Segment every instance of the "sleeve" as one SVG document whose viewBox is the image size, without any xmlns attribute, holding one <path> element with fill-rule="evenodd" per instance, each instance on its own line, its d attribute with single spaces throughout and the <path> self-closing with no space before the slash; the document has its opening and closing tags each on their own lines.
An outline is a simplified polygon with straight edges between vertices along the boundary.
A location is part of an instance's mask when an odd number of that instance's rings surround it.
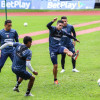
<svg viewBox="0 0 100 100">
<path fill-rule="evenodd" d="M 63 34 L 69 37 L 70 38 L 75 40 L 76 42 L 77 40 L 77 39 L 71 35 L 64 31 L 63 30 Z"/>
<path fill-rule="evenodd" d="M 32 73 L 33 72 L 36 71 L 32 68 L 31 63 L 30 61 L 26 61 L 26 65 Z"/>
<path fill-rule="evenodd" d="M 76 38 L 76 33 L 74 27 L 72 25 L 72 29 L 71 32 L 72 32 L 74 37 Z"/>
<path fill-rule="evenodd" d="M 13 46 L 13 42 L 9 42 L 4 44 L 0 47 L 0 51 L 1 50 L 6 47 L 9 46 Z"/>
<path fill-rule="evenodd" d="M 27 55 L 26 60 L 29 60 L 30 61 L 32 57 L 32 52 L 30 50 L 29 53 Z"/>
<path fill-rule="evenodd" d="M 13 42 L 13 47 L 17 47 L 18 45 L 22 45 L 18 42 Z"/>
<path fill-rule="evenodd" d="M 0 34 L 0 47 L 1 45 L 1 32 Z"/>
<path fill-rule="evenodd" d="M 52 27 L 51 25 L 53 24 L 52 20 L 51 22 L 47 24 L 47 27 L 49 30 L 53 28 Z"/>
<path fill-rule="evenodd" d="M 12 46 L 15 47 L 21 44 L 17 42 L 9 42 L 4 44 L 0 47 L 0 51 L 1 50 L 6 47 L 8 46 Z"/>
<path fill-rule="evenodd" d="M 0 34 L 0 44 L 1 42 L 1 32 Z"/>
<path fill-rule="evenodd" d="M 15 41 L 18 42 L 19 42 L 18 35 L 18 34 L 15 30 Z"/>
</svg>

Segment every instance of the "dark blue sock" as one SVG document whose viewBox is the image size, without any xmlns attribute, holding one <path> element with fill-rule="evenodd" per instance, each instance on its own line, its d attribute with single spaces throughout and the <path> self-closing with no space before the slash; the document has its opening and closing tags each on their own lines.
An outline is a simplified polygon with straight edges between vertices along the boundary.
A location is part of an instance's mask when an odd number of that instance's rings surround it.
<svg viewBox="0 0 100 100">
<path fill-rule="evenodd" d="M 73 70 L 76 66 L 76 59 L 75 61 L 72 57 L 72 60 Z"/>
</svg>

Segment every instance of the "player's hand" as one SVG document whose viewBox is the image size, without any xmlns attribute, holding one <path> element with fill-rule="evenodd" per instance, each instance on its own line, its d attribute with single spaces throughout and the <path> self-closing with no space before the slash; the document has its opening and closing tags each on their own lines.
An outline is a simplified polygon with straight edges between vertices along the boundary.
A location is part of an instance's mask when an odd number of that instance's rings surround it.
<svg viewBox="0 0 100 100">
<path fill-rule="evenodd" d="M 38 72 L 34 71 L 33 73 L 34 75 L 38 75 Z"/>
<path fill-rule="evenodd" d="M 57 19 L 57 17 L 53 19 L 53 21 L 54 23 Z"/>
<path fill-rule="evenodd" d="M 77 39 L 76 41 L 80 43 L 79 39 L 78 41 Z"/>
<path fill-rule="evenodd" d="M 0 59 L 1 57 L 1 49 L 0 51 Z"/>
<path fill-rule="evenodd" d="M 76 41 L 73 41 L 73 45 L 75 46 L 76 45 Z"/>
</svg>

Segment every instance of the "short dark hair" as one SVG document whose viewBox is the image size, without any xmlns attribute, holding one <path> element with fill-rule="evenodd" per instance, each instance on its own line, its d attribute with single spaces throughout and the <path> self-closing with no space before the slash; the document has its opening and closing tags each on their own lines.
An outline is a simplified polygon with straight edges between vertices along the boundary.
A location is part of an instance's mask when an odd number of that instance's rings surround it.
<svg viewBox="0 0 100 100">
<path fill-rule="evenodd" d="M 65 23 L 61 20 L 58 20 L 57 23 L 57 24 L 61 23 Z"/>
<path fill-rule="evenodd" d="M 62 15 L 61 20 L 63 19 L 67 19 L 67 17 L 65 16 L 63 16 Z"/>
<path fill-rule="evenodd" d="M 29 42 L 32 42 L 32 38 L 28 36 L 25 36 L 23 40 L 23 43 L 26 44 Z"/>
<path fill-rule="evenodd" d="M 6 20 L 5 23 L 6 26 L 7 24 L 8 23 L 12 23 L 12 21 L 10 20 Z"/>
</svg>

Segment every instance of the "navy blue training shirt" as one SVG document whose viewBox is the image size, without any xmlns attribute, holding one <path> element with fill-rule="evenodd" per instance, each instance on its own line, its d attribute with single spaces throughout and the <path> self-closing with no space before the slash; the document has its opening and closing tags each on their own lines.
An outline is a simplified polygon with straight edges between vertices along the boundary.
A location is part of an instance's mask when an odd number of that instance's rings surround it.
<svg viewBox="0 0 100 100">
<path fill-rule="evenodd" d="M 14 54 L 14 58 L 12 66 L 12 68 L 19 70 L 26 70 L 26 60 L 31 60 L 32 54 L 31 50 L 28 49 L 28 48 L 22 52 L 22 57 L 24 57 L 26 59 L 24 60 L 18 56 L 17 56 L 16 52 L 19 51 L 22 45 L 26 47 L 24 44 L 21 44 L 17 42 L 15 43 L 13 43 L 14 48 L 15 46 Z"/>
<path fill-rule="evenodd" d="M 16 42 L 14 41 L 19 42 L 18 38 L 18 34 L 17 34 L 16 30 L 12 29 L 10 31 L 6 31 L 3 29 L 1 30 L 0 31 L 0 44 L 2 45 L 8 42 Z M 5 47 L 7 48 L 2 49 L 2 52 L 7 53 L 12 53 L 14 48 L 10 46 Z"/>
<path fill-rule="evenodd" d="M 73 26 L 69 24 L 66 25 L 68 26 L 64 26 L 62 30 L 63 30 L 69 34 L 73 33 L 73 35 L 76 39 L 76 34 Z M 65 35 L 63 35 L 61 40 L 61 44 L 64 46 L 66 46 L 72 43 L 72 39 Z"/>
<path fill-rule="evenodd" d="M 76 40 L 78 40 L 66 32 L 62 30 L 57 30 L 57 28 L 53 26 L 50 26 L 54 23 L 52 22 L 51 22 L 47 24 L 47 26 L 49 30 L 49 48 L 51 49 L 55 49 L 55 50 L 59 48 L 60 45 L 61 47 L 61 39 L 63 35 L 65 35 L 72 39 Z"/>
</svg>

